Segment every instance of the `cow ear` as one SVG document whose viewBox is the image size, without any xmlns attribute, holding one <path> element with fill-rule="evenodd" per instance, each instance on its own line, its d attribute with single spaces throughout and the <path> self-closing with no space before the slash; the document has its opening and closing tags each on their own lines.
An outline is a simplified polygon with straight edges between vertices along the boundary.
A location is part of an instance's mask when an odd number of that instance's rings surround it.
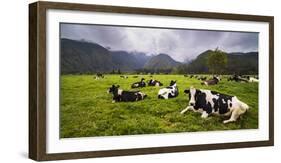
<svg viewBox="0 0 281 163">
<path fill-rule="evenodd" d="M 190 92 L 190 90 L 184 90 L 184 93 L 189 94 Z"/>
</svg>

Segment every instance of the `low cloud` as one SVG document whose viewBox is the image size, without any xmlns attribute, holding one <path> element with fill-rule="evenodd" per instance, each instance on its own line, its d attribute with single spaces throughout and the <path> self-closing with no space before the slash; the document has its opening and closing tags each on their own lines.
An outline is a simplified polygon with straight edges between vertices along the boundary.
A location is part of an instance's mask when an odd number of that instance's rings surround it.
<svg viewBox="0 0 281 163">
<path fill-rule="evenodd" d="M 187 59 L 194 59 L 205 50 L 219 48 L 227 52 L 241 52 L 258 51 L 258 33 L 240 32 L 211 31 L 203 30 L 162 29 L 156 28 L 125 27 L 93 25 L 74 24 L 61 24 L 61 37 L 77 40 L 82 40 L 82 39 L 97 43 L 105 47 L 109 47 L 113 50 L 120 50 L 144 52 L 150 55 L 155 54 L 164 53 L 168 54 L 177 61 L 183 61 Z"/>
</svg>

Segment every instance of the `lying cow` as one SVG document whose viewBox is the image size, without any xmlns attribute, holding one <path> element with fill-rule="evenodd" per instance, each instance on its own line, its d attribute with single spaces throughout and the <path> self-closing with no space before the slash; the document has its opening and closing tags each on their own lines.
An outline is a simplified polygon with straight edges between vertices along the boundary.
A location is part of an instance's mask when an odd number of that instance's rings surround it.
<svg viewBox="0 0 281 163">
<path fill-rule="evenodd" d="M 170 84 L 171 85 L 165 88 L 160 89 L 158 93 L 158 98 L 161 99 L 167 99 L 177 97 L 179 93 L 178 90 L 177 86 L 176 81 L 174 81 L 172 80 Z"/>
<path fill-rule="evenodd" d="M 196 79 L 204 81 L 208 78 L 205 76 L 206 77 L 203 76 L 201 76 Z"/>
<path fill-rule="evenodd" d="M 104 75 L 100 73 L 97 73 L 95 77 L 96 81 L 97 80 L 101 78 L 104 78 Z"/>
<path fill-rule="evenodd" d="M 214 85 L 219 84 L 217 83 L 221 80 L 220 79 L 218 76 L 214 76 L 213 79 L 210 79 L 205 81 L 200 84 L 204 85 L 208 85 L 206 86 L 210 85 Z"/>
<path fill-rule="evenodd" d="M 163 84 L 159 81 L 152 79 L 148 81 L 148 86 L 162 86 Z"/>
<path fill-rule="evenodd" d="M 109 88 L 108 93 L 112 93 L 113 95 L 113 99 L 112 103 L 119 102 L 132 102 L 137 101 L 144 100 L 145 97 L 147 97 L 147 95 L 139 91 L 124 91 L 121 89 L 119 89 L 119 85 L 115 86 L 116 85 L 111 85 L 113 86 Z"/>
<path fill-rule="evenodd" d="M 230 77 L 229 76 L 228 81 L 242 82 L 248 82 L 248 79 L 241 77 L 243 76 L 238 75 L 234 75 Z"/>
<path fill-rule="evenodd" d="M 221 115 L 225 116 L 229 116 L 231 117 L 227 120 L 223 121 L 223 123 L 227 123 L 236 121 L 239 117 L 241 115 L 245 113 L 249 108 L 249 106 L 243 102 L 239 100 L 236 96 L 231 96 L 208 90 L 198 89 L 196 89 L 192 87 L 191 86 L 189 90 L 185 90 L 184 93 L 188 94 L 189 98 L 189 103 L 186 109 L 182 110 L 181 114 L 182 114 L 189 110 L 193 110 L 194 112 L 198 112 L 202 113 L 201 117 L 206 118 L 211 114 Z"/>
<path fill-rule="evenodd" d="M 135 88 L 144 87 L 146 86 L 146 83 L 143 81 L 146 79 L 142 78 L 140 82 L 136 82 L 131 85 L 131 88 Z"/>
<path fill-rule="evenodd" d="M 122 75 L 119 77 L 126 79 L 128 78 L 128 76 Z"/>
<path fill-rule="evenodd" d="M 249 83 L 250 82 L 259 82 L 259 80 L 253 77 L 249 77 L 251 76 L 247 77 Z"/>
</svg>

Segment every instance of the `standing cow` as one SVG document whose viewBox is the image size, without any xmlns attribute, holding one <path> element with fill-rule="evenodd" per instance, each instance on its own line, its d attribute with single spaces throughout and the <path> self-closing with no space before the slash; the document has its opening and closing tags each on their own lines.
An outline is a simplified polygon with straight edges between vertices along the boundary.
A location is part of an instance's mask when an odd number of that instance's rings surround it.
<svg viewBox="0 0 281 163">
<path fill-rule="evenodd" d="M 231 117 L 227 120 L 223 121 L 223 123 L 227 123 L 236 121 L 239 117 L 241 115 L 245 113 L 249 108 L 249 106 L 243 102 L 239 100 L 236 96 L 232 96 L 223 94 L 213 91 L 201 89 L 195 89 L 194 87 L 190 87 L 190 88 L 191 89 L 183 91 L 189 96 L 189 101 L 188 105 L 186 109 L 182 110 L 181 114 L 182 114 L 189 110 L 193 110 L 194 112 L 198 112 L 202 113 L 201 117 L 206 118 L 211 114 L 229 116 Z"/>
<path fill-rule="evenodd" d="M 160 89 L 158 93 L 158 98 L 161 99 L 167 99 L 177 97 L 179 93 L 178 90 L 177 86 L 176 81 L 171 80 L 173 81 L 170 82 L 170 86 L 169 86 L 165 88 Z"/>
</svg>

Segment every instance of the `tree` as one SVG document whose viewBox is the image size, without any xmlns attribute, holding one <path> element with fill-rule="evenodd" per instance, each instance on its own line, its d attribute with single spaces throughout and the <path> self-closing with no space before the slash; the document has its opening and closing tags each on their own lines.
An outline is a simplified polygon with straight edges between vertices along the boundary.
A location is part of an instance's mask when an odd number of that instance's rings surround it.
<svg viewBox="0 0 281 163">
<path fill-rule="evenodd" d="M 227 57 L 226 53 L 222 51 L 217 48 L 213 51 L 209 52 L 207 59 L 207 63 L 209 70 L 212 74 L 219 74 L 223 73 L 224 69 L 226 68 L 227 62 Z"/>
<path fill-rule="evenodd" d="M 119 70 L 118 68 L 117 74 L 121 74 L 120 68 Z"/>
</svg>

